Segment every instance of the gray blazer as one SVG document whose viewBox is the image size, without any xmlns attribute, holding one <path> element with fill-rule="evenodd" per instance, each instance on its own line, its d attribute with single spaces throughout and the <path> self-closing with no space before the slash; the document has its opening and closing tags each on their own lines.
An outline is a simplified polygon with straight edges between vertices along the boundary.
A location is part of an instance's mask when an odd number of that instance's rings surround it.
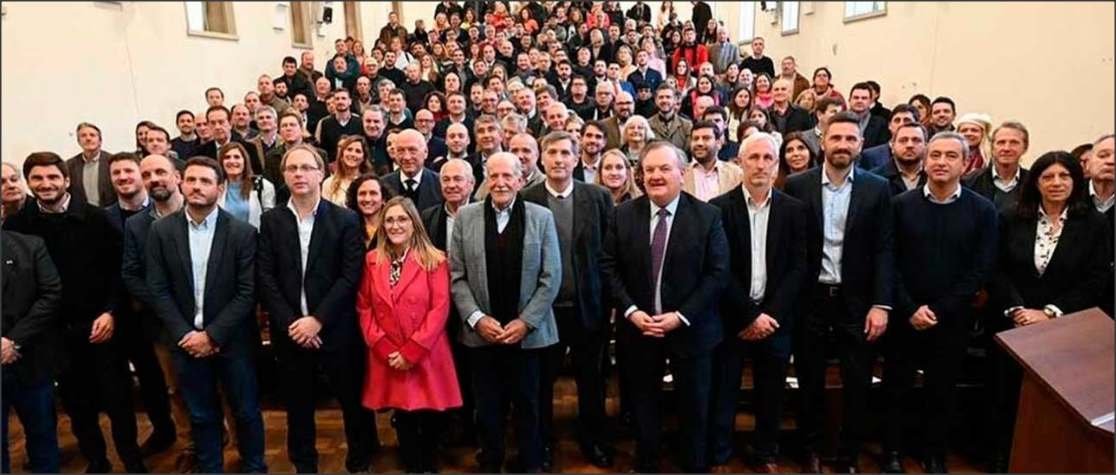
<svg viewBox="0 0 1116 475">
<path fill-rule="evenodd" d="M 551 212 L 547 208 L 525 201 L 525 229 L 519 302 L 520 316 L 530 329 L 520 345 L 524 349 L 543 348 L 558 343 L 558 333 L 552 306 L 561 285 L 561 258 L 556 226 Z M 468 347 L 481 347 L 491 345 L 464 321 L 477 310 L 489 314 L 492 307 L 489 299 L 485 253 L 485 240 L 484 201 L 462 207 L 454 223 L 450 256 L 452 295 L 463 322 L 459 340 Z"/>
</svg>

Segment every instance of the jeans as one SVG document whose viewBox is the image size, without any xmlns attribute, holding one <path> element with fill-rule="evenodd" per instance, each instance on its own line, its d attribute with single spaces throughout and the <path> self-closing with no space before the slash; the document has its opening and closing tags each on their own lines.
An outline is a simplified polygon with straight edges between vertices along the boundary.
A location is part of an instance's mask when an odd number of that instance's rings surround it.
<svg viewBox="0 0 1116 475">
<path fill-rule="evenodd" d="M 13 406 L 24 429 L 27 451 L 31 462 L 29 469 L 35 473 L 58 473 L 60 469 L 60 455 L 56 432 L 57 424 L 54 397 L 53 381 L 49 380 L 36 385 L 26 385 L 8 375 L 4 375 L 0 402 L 3 411 L 0 415 L 2 450 L 0 457 L 3 473 L 11 473 L 9 450 L 8 430 L 9 411 Z"/>
</svg>

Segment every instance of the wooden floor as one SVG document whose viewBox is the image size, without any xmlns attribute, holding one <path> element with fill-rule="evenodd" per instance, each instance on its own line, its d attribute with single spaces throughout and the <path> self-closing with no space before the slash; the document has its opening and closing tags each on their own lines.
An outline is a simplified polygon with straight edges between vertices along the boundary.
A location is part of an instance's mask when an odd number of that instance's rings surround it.
<svg viewBox="0 0 1116 475">
<path fill-rule="evenodd" d="M 615 466 L 608 470 L 597 469 L 581 457 L 573 436 L 576 410 L 576 388 L 571 380 L 563 377 L 555 388 L 555 414 L 559 443 L 557 449 L 555 471 L 579 473 L 629 472 L 633 464 L 634 445 L 630 435 L 614 423 L 613 432 L 617 434 L 617 454 Z M 318 438 L 317 447 L 320 453 L 320 471 L 325 472 L 344 472 L 345 443 L 340 412 L 334 404 L 325 404 L 317 412 Z M 294 469 L 286 456 L 286 415 L 280 408 L 265 400 L 266 460 L 271 472 L 290 472 Z M 389 422 L 390 414 L 379 414 L 379 434 L 383 447 L 374 457 L 374 472 L 399 472 L 402 468 L 396 453 L 396 439 Z M 62 471 L 68 473 L 80 473 L 87 463 L 78 451 L 75 439 L 70 432 L 69 419 L 60 411 L 59 422 L 59 438 L 62 455 Z M 443 472 L 476 472 L 473 447 L 446 448 L 439 465 Z M 21 426 L 13 413 L 11 417 L 11 451 L 13 470 L 17 473 L 24 473 L 23 462 L 26 458 Z M 182 443 L 181 437 L 176 447 L 146 459 L 151 472 L 174 473 L 178 449 Z M 957 453 L 950 453 L 947 462 L 953 472 L 980 472 L 980 465 Z M 738 447 L 744 447 L 754 422 L 749 412 L 740 411 L 737 420 Z M 876 473 L 879 469 L 874 455 L 879 453 L 878 444 L 871 441 L 860 462 L 861 470 Z M 230 444 L 225 453 L 226 471 L 235 471 L 238 464 L 234 445 Z M 111 448 L 107 417 L 102 416 L 101 425 L 110 448 L 110 459 L 118 471 L 123 469 Z M 615 417 L 618 412 L 618 401 L 614 382 L 609 389 L 608 414 Z M 778 461 L 784 472 L 792 473 L 800 470 L 797 462 L 788 455 Z M 152 430 L 145 414 L 138 414 L 141 442 Z M 737 457 L 730 466 L 737 472 L 749 472 L 748 467 Z M 905 468 L 914 474 L 921 471 L 917 461 L 908 457 Z M 788 417 L 784 422 L 784 431 L 793 431 L 793 418 Z M 668 436 L 663 449 L 664 454 L 674 453 Z M 679 470 L 664 459 L 664 469 L 672 471 Z"/>
</svg>

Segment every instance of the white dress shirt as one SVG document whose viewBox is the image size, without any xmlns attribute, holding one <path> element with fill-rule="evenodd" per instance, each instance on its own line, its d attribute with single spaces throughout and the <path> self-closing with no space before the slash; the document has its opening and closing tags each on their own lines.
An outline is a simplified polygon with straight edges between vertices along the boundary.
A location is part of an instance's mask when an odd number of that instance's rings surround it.
<svg viewBox="0 0 1116 475">
<path fill-rule="evenodd" d="M 1012 191 L 1018 186 L 1021 173 L 1021 168 L 1017 166 L 1015 174 L 1010 180 L 1002 178 L 997 174 L 997 170 L 995 164 L 990 165 L 994 186 L 1003 192 L 1007 193 Z"/>
<path fill-rule="evenodd" d="M 769 189 L 763 201 L 759 203 L 755 202 L 747 189 L 742 187 L 746 200 L 749 215 L 751 250 L 751 279 L 749 296 L 754 301 L 762 300 L 766 290 L 767 271 L 766 266 L 766 243 L 770 211 L 773 192 Z"/>
<path fill-rule="evenodd" d="M 666 238 L 664 242 L 664 251 L 663 260 L 665 265 L 666 254 L 669 247 L 670 232 L 680 199 L 680 194 L 664 207 L 657 206 L 653 201 L 649 201 L 650 209 L 649 244 L 653 242 L 655 229 L 660 219 L 658 215 L 660 209 L 665 208 L 668 212 L 668 216 L 665 217 L 666 233 Z M 654 286 L 654 314 L 658 314 L 662 313 L 661 297 L 661 284 L 663 276 L 666 270 L 664 265 L 660 270 L 658 278 Z M 624 316 L 629 319 L 631 315 L 639 309 L 633 304 L 625 311 Z M 681 313 L 675 312 L 683 323 L 689 327 L 690 323 Z"/>
<path fill-rule="evenodd" d="M 1089 180 L 1089 194 L 1093 201 L 1093 203 L 1097 210 L 1102 213 L 1106 213 L 1110 209 L 1116 204 L 1116 193 L 1110 196 L 1106 199 L 1100 199 L 1098 196 L 1092 180 Z"/>
<path fill-rule="evenodd" d="M 942 200 L 937 199 L 931 192 L 929 184 L 923 185 L 923 195 L 932 203 L 942 205 L 949 204 L 957 200 L 961 196 L 962 188 L 960 183 L 958 183 L 955 189 L 946 199 Z"/>
<path fill-rule="evenodd" d="M 818 279 L 820 283 L 831 285 L 841 285 L 841 271 L 844 235 L 855 173 L 855 166 L 850 166 L 846 178 L 840 187 L 830 182 L 827 172 L 829 165 L 824 163 L 821 175 L 823 219 L 823 243 L 821 269 Z"/>
<path fill-rule="evenodd" d="M 219 213 L 219 207 L 215 207 L 201 222 L 195 222 L 187 211 L 186 215 L 188 226 L 189 247 L 194 285 L 195 313 L 193 322 L 195 329 L 200 330 L 204 329 L 204 304 L 205 288 L 209 259 Z"/>
<path fill-rule="evenodd" d="M 302 278 L 300 282 L 300 303 L 301 311 L 303 316 L 310 315 L 306 294 L 305 285 L 306 272 L 308 265 L 309 248 L 321 197 L 315 203 L 312 212 L 305 218 L 301 218 L 297 209 L 294 204 L 293 199 L 288 201 L 287 207 L 293 214 L 295 218 L 297 227 L 300 253 L 301 274 Z"/>
</svg>

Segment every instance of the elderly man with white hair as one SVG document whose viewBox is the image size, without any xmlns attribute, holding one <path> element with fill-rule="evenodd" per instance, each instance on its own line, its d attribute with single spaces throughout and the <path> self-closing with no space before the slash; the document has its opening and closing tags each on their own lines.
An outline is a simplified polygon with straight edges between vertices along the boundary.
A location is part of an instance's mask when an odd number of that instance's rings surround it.
<svg viewBox="0 0 1116 475">
<path fill-rule="evenodd" d="M 776 140 L 769 134 L 760 132 L 747 137 L 740 146 L 739 159 L 743 176 L 743 184 L 709 202 L 719 208 L 729 244 L 730 264 L 729 287 L 722 297 L 722 320 L 725 338 L 718 347 L 715 356 L 710 448 L 714 467 L 727 465 L 732 456 L 737 403 L 745 356 L 753 363 L 756 427 L 750 464 L 756 472 L 771 473 L 781 471 L 775 462 L 778 451 L 777 438 L 781 414 L 785 373 L 791 349 L 791 324 L 795 317 L 795 306 L 806 271 L 806 231 L 807 209 L 804 203 L 772 187 L 778 174 L 779 154 Z"/>
<path fill-rule="evenodd" d="M 427 156 L 427 141 L 421 133 L 413 129 L 406 129 L 393 135 L 391 140 L 390 153 L 395 160 L 397 170 L 384 177 L 385 184 L 393 188 L 396 193 L 410 198 L 414 203 L 417 209 L 424 209 L 442 202 L 438 173 L 424 167 Z"/>
<path fill-rule="evenodd" d="M 517 413 L 518 471 L 537 472 L 542 468 L 542 442 L 539 429 L 539 400 L 541 359 L 546 348 L 558 342 L 558 332 L 552 307 L 561 283 L 562 264 L 557 229 L 552 213 L 544 207 L 517 198 L 523 184 L 522 165 L 514 154 L 499 151 L 487 159 L 485 171 L 490 193 L 485 200 L 461 208 L 454 223 L 449 255 L 453 298 L 463 323 L 458 339 L 469 349 L 481 450 L 477 458 L 482 472 L 499 473 L 503 469 L 505 454 L 505 427 L 508 400 L 512 402 Z"/>
</svg>

